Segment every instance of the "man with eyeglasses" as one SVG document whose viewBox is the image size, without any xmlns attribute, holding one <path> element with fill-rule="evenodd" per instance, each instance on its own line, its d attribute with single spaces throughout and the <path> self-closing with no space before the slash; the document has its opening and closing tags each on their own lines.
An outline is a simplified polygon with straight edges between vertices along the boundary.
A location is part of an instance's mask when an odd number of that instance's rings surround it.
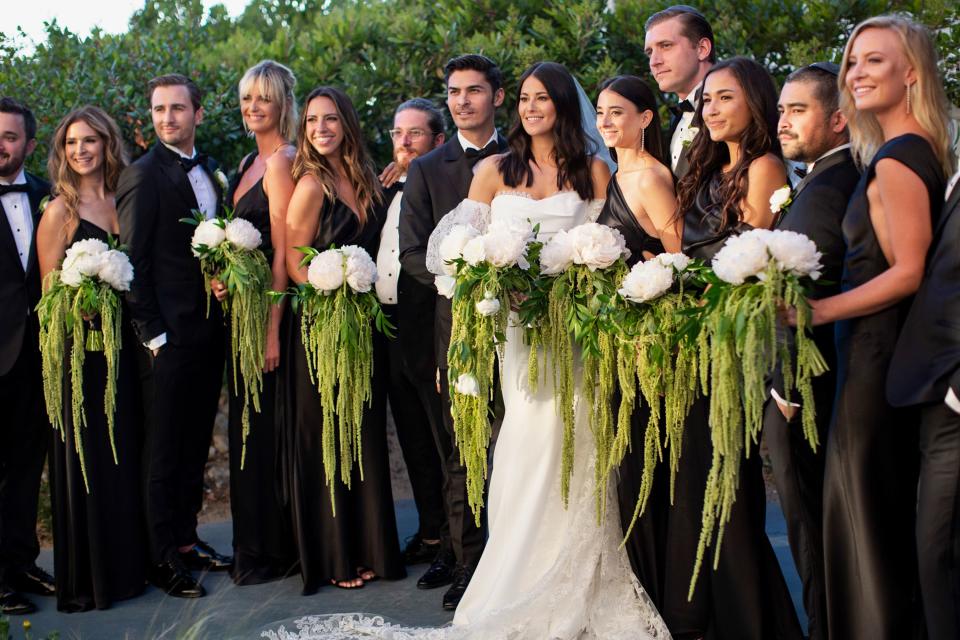
<svg viewBox="0 0 960 640">
<path fill-rule="evenodd" d="M 433 384 L 436 367 L 432 332 L 423 328 L 432 325 L 435 291 L 419 282 L 401 269 L 399 257 L 399 232 L 400 210 L 407 170 L 412 160 L 443 144 L 445 138 L 443 114 L 430 100 L 414 97 L 397 107 L 390 135 L 393 143 L 393 162 L 380 177 L 385 186 L 385 201 L 388 205 L 387 219 L 382 231 L 377 260 L 378 279 L 375 284 L 378 297 L 385 311 L 397 328 L 397 338 L 388 341 L 389 377 L 388 397 L 419 517 L 419 530 L 408 540 L 404 553 L 405 563 L 412 564 L 430 562 L 439 554 L 442 530 L 446 525 L 443 491 L 443 472 L 435 434 L 443 433 L 441 400 Z"/>
</svg>

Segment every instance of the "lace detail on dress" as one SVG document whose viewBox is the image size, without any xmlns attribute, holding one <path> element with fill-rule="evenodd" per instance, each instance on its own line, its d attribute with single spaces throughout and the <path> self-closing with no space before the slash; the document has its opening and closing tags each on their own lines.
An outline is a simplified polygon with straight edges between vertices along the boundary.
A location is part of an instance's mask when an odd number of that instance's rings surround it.
<svg viewBox="0 0 960 640">
<path fill-rule="evenodd" d="M 604 199 L 592 199 L 587 204 L 588 211 L 587 218 L 589 222 L 596 222 L 600 215 L 606 200 Z"/>
<path fill-rule="evenodd" d="M 479 231 L 484 232 L 490 223 L 490 205 L 474 200 L 464 199 L 458 206 L 443 216 L 431 234 L 428 243 L 426 257 L 426 268 L 435 275 L 444 275 L 443 262 L 439 254 L 439 248 L 442 241 L 450 232 L 455 225 L 468 224 L 475 227 Z"/>
</svg>

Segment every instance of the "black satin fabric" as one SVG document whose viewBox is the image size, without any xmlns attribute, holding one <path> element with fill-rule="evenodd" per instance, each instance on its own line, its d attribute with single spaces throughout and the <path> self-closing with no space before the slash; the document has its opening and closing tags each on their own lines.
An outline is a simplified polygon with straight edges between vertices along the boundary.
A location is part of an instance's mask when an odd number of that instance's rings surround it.
<svg viewBox="0 0 960 640">
<path fill-rule="evenodd" d="M 598 218 L 597 222 L 618 230 L 625 237 L 627 249 L 632 253 L 627 263 L 631 266 L 643 260 L 643 252 L 655 255 L 664 252 L 664 248 L 659 238 L 649 235 L 640 224 L 626 200 L 619 185 L 617 178 L 613 176 L 609 182 L 604 205 Z"/>
<path fill-rule="evenodd" d="M 337 516 L 332 515 L 330 492 L 326 483 L 321 447 L 322 417 L 320 396 L 308 373 L 306 354 L 301 338 L 299 314 L 292 314 L 288 348 L 290 372 L 286 389 L 288 444 L 285 448 L 289 453 L 285 467 L 304 594 L 310 594 L 331 581 L 356 578 L 358 566 L 372 569 L 380 578 L 397 579 L 406 575 L 399 545 L 393 501 L 386 438 L 386 398 L 388 371 L 385 355 L 386 344 L 382 335 L 374 331 L 374 360 L 371 405 L 364 408 L 362 432 L 363 481 L 355 464 L 350 490 L 337 477 L 333 500 Z M 365 224 L 361 226 L 352 211 L 340 199 L 326 203 L 320 213 L 318 234 L 312 246 L 320 250 L 350 244 L 362 246 L 372 257 L 376 257 L 380 233 L 385 220 L 384 211 L 370 210 Z"/>
<path fill-rule="evenodd" d="M 870 638 L 879 640 L 918 637 L 919 610 L 914 531 L 917 499 L 918 459 L 915 409 L 891 407 L 883 393 L 893 351 L 912 298 L 908 298 L 881 312 L 837 322 L 838 386 L 835 407 L 827 444 L 824 495 L 824 547 L 829 637 Z M 864 284 L 889 268 L 871 222 L 867 192 L 879 159 L 892 158 L 907 166 L 925 182 L 934 223 L 939 217 L 945 181 L 930 145 L 920 136 L 909 134 L 889 140 L 879 149 L 852 196 L 842 227 L 847 248 L 842 285 L 844 292 Z"/>
<path fill-rule="evenodd" d="M 717 172 L 701 185 L 694 202 L 694 207 L 685 213 L 682 243 L 683 252 L 690 256 L 700 258 L 708 264 L 730 236 L 739 234 L 754 228 L 745 222 L 739 221 L 725 228 L 722 213 L 722 203 L 719 192 L 723 178 L 721 173 Z"/>
<path fill-rule="evenodd" d="M 138 595 L 144 590 L 147 562 L 146 536 L 141 495 L 141 456 L 143 437 L 143 415 L 136 358 L 138 346 L 129 316 L 124 307 L 116 389 L 115 437 L 117 460 L 115 465 L 104 408 L 106 361 L 103 352 L 86 352 L 83 367 L 84 408 L 87 422 L 83 432 L 83 451 L 90 491 L 86 490 L 74 439 L 71 406 L 69 351 L 72 347 L 68 341 L 64 366 L 63 397 L 65 441 L 55 434 L 50 458 L 57 609 L 66 613 L 109 608 L 113 602 Z M 86 239 L 108 240 L 110 233 L 81 218 L 71 243 Z"/>
<path fill-rule="evenodd" d="M 237 585 L 257 584 L 282 578 L 295 569 L 296 557 L 290 512 L 281 504 L 276 446 L 278 379 L 280 369 L 264 374 L 259 413 L 250 407 L 250 430 L 247 438 L 245 459 L 241 459 L 243 450 L 242 417 L 244 402 L 234 386 L 233 362 L 227 357 L 227 384 L 229 396 L 229 450 L 231 505 L 234 562 L 232 577 Z M 235 204 L 235 217 L 248 220 L 260 231 L 262 240 L 260 249 L 266 254 L 268 262 L 272 260 L 273 248 L 271 243 L 269 205 L 261 177 Z M 231 190 L 229 201 L 233 202 L 237 184 L 254 161 L 256 154 L 251 154 L 239 173 Z M 280 360 L 281 368 L 289 356 L 289 352 L 281 348 Z M 228 351 L 231 338 L 229 323 L 226 339 Z M 241 391 L 243 382 L 238 373 L 237 382 Z"/>
</svg>

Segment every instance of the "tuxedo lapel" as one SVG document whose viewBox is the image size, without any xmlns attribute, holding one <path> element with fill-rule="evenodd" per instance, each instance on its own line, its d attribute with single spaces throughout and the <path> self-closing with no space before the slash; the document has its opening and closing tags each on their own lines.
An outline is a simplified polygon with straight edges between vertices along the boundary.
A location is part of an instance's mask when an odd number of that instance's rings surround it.
<svg viewBox="0 0 960 640">
<path fill-rule="evenodd" d="M 205 172 L 213 184 L 217 196 L 216 215 L 219 216 L 224 204 L 224 194 L 222 185 L 216 176 L 218 169 L 217 163 L 209 157 L 202 166 Z"/>
<path fill-rule="evenodd" d="M 30 205 L 34 231 L 27 262 L 27 274 L 31 273 L 37 266 L 36 231 L 38 227 L 42 213 L 41 208 L 41 203 L 45 197 L 49 195 L 49 191 L 40 181 L 30 174 L 26 174 L 26 178 L 29 189 L 28 194 L 28 198 Z"/>
<path fill-rule="evenodd" d="M 186 173 L 180 165 L 175 154 L 158 142 L 155 151 L 158 157 L 160 169 L 179 194 L 183 201 L 187 203 L 190 210 L 197 210 L 199 207 L 196 197 L 187 177 Z"/>
<path fill-rule="evenodd" d="M 841 149 L 816 162 L 812 170 L 803 177 L 793 190 L 792 198 L 795 199 L 804 188 L 812 181 L 814 177 L 831 167 L 850 159 L 850 153 L 848 149 Z"/>
<path fill-rule="evenodd" d="M 465 198 L 469 192 L 470 184 L 473 178 L 473 174 L 471 165 L 464 154 L 458 138 L 455 136 L 444 145 L 443 166 L 450 180 L 450 184 L 456 188 L 459 199 Z"/>
<path fill-rule="evenodd" d="M 952 192 L 943 207 L 941 215 L 934 230 L 934 238 L 938 235 L 950 217 L 956 214 L 956 210 L 960 208 L 960 182 L 953 187 Z"/>
<path fill-rule="evenodd" d="M 3 247 L 3 251 L 16 263 L 18 269 L 23 273 L 23 267 L 19 257 L 19 253 L 17 248 L 13 230 L 10 226 L 6 211 L 3 206 L 2 202 L 0 202 L 0 243 Z"/>
</svg>

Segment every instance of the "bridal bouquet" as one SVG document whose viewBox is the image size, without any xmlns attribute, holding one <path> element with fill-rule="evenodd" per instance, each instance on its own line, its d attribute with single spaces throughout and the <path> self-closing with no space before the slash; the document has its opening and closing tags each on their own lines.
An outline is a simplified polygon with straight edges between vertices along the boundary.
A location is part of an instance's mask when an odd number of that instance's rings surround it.
<svg viewBox="0 0 960 640">
<path fill-rule="evenodd" d="M 580 347 L 583 366 L 582 396 L 592 399 L 589 423 L 594 434 L 597 456 L 595 471 L 597 480 L 598 516 L 603 511 L 606 492 L 599 483 L 606 477 L 606 461 L 614 441 L 613 419 L 610 408 L 614 391 L 616 362 L 614 328 L 609 323 L 610 311 L 616 304 L 616 286 L 627 271 L 626 260 L 630 254 L 622 234 L 613 228 L 590 221 L 566 231 L 560 230 L 543 247 L 540 254 L 540 274 L 546 279 L 539 285 L 546 293 L 546 319 L 539 327 L 540 336 L 530 339 L 532 353 L 538 343 L 544 344 L 553 359 L 554 386 L 564 426 L 562 445 L 561 494 L 566 505 L 574 456 L 574 341 Z M 531 363 L 531 378 L 537 375 Z"/>
<path fill-rule="evenodd" d="M 695 308 L 705 283 L 702 276 L 705 267 L 682 253 L 662 253 L 652 259 L 636 264 L 623 279 L 617 292 L 624 302 L 617 315 L 617 366 L 621 395 L 615 436 L 606 465 L 607 475 L 619 464 L 630 446 L 631 418 L 636 400 L 637 384 L 650 412 L 644 435 L 644 466 L 638 499 L 625 539 L 629 537 L 636 519 L 644 512 L 652 488 L 655 466 L 662 458 L 661 431 L 661 402 L 665 409 L 665 443 L 670 455 L 670 494 L 672 503 L 686 417 L 701 388 L 707 390 L 706 335 L 697 323 L 690 323 L 688 310 Z"/>
<path fill-rule="evenodd" d="M 129 291 L 133 276 L 133 268 L 126 253 L 95 238 L 75 242 L 67 250 L 60 269 L 52 271 L 46 278 L 46 289 L 37 306 L 39 322 L 44 392 L 48 416 L 63 441 L 66 437 L 63 415 L 63 368 L 68 336 L 72 341 L 70 356 L 70 383 L 72 406 L 73 436 L 86 488 L 89 493 L 82 433 L 86 423 L 83 388 L 83 367 L 86 351 L 104 352 L 107 370 L 104 404 L 111 447 L 115 464 L 117 460 L 114 434 L 117 370 L 121 345 L 121 302 L 118 292 Z M 100 318 L 100 329 L 94 328 L 93 317 Z"/>
<path fill-rule="evenodd" d="M 792 390 L 798 390 L 803 403 L 802 426 L 805 437 L 814 450 L 819 443 L 816 430 L 812 378 L 826 371 L 826 364 L 808 332 L 810 321 L 810 308 L 805 297 L 805 285 L 820 278 L 820 255 L 813 241 L 802 234 L 790 231 L 757 229 L 730 238 L 712 261 L 717 286 L 707 292 L 706 330 L 710 341 L 710 421 L 712 434 L 713 456 L 705 497 L 702 528 L 693 581 L 698 573 L 704 551 L 716 531 L 715 566 L 719 555 L 723 530 L 735 499 L 741 456 L 749 445 L 758 441 L 767 386 L 766 379 L 779 359 L 782 365 L 785 392 L 788 401 Z M 784 343 L 777 340 L 778 311 L 783 303 L 797 310 L 796 364 Z"/>
<path fill-rule="evenodd" d="M 323 462 L 333 510 L 335 516 L 334 485 L 338 467 L 341 481 L 350 488 L 353 463 L 358 464 L 363 479 L 361 436 L 364 403 L 369 406 L 372 399 L 371 382 L 373 371 L 373 327 L 391 337 L 394 328 L 384 314 L 373 288 L 377 275 L 376 264 L 363 248 L 352 244 L 321 252 L 311 247 L 297 247 L 306 255 L 301 264 L 308 264 L 307 281 L 292 290 L 294 308 L 301 308 L 301 337 L 306 353 L 309 374 L 321 397 Z"/>
<path fill-rule="evenodd" d="M 451 293 L 453 323 L 448 354 L 448 373 L 452 391 L 451 402 L 455 433 L 463 464 L 467 467 L 468 500 L 479 525 L 487 467 L 487 450 L 491 433 L 487 404 L 492 397 L 494 368 L 497 352 L 505 342 L 512 295 L 529 293 L 536 275 L 534 267 L 541 245 L 536 240 L 537 229 L 525 220 L 492 221 L 484 233 L 471 224 L 454 225 L 440 243 L 439 252 L 445 274 L 437 277 L 438 290 Z"/>
<path fill-rule="evenodd" d="M 212 279 L 219 279 L 227 287 L 227 298 L 223 301 L 224 311 L 229 314 L 231 329 L 231 353 L 234 391 L 240 396 L 237 374 L 238 370 L 243 383 L 243 400 L 242 427 L 243 449 L 241 457 L 241 470 L 245 462 L 246 442 L 250 427 L 249 409 L 251 404 L 256 412 L 260 413 L 266 330 L 269 312 L 269 298 L 267 293 L 272 282 L 272 272 L 264 254 L 259 248 L 262 243 L 261 233 L 247 220 L 234 217 L 229 210 L 225 217 L 206 220 L 201 212 L 195 212 L 195 218 L 186 218 L 182 221 L 196 226 L 191 242 L 191 251 L 200 261 L 207 294 L 207 312 L 209 312 Z"/>
</svg>

